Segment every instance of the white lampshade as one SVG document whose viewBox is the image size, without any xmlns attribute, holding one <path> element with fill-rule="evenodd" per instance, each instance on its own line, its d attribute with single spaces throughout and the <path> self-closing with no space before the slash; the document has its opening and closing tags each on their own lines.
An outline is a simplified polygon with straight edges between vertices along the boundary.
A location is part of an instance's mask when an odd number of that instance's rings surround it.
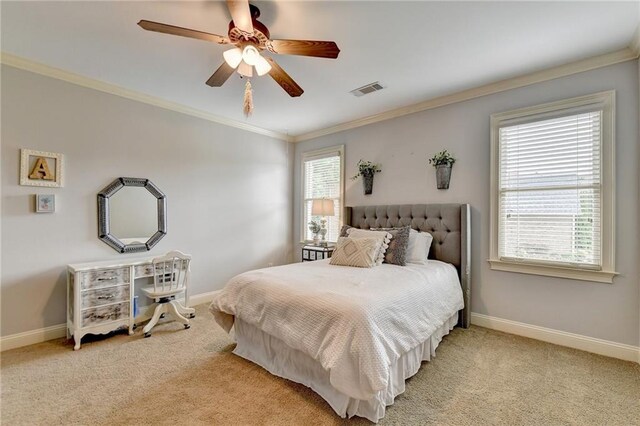
<svg viewBox="0 0 640 426">
<path fill-rule="evenodd" d="M 241 62 L 243 57 L 241 49 L 237 47 L 223 52 L 223 56 L 226 63 L 230 66 L 235 69 Z"/>
<path fill-rule="evenodd" d="M 252 66 L 256 65 L 257 61 L 260 56 L 260 54 L 256 48 L 252 45 L 249 45 L 245 46 L 242 52 L 242 58 L 247 64 Z"/>
<path fill-rule="evenodd" d="M 262 76 L 266 74 L 270 71 L 272 67 L 268 61 L 263 57 L 260 54 L 255 64 L 255 68 L 258 75 Z"/>
<path fill-rule="evenodd" d="M 334 205 L 334 201 L 329 199 L 313 199 L 312 202 L 312 215 L 317 216 L 335 216 Z"/>
<path fill-rule="evenodd" d="M 239 65 L 237 71 L 240 75 L 247 77 L 252 77 L 253 75 L 253 67 L 242 61 Z"/>
</svg>

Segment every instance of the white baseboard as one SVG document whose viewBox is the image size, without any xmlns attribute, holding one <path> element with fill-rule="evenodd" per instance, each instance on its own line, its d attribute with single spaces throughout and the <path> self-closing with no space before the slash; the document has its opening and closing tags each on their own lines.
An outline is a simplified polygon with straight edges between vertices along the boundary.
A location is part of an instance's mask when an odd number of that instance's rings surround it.
<svg viewBox="0 0 640 426">
<path fill-rule="evenodd" d="M 628 361 L 640 362 L 640 347 L 632 346 L 590 337 L 523 323 L 489 316 L 472 312 L 471 317 L 471 323 L 483 327 L 581 350 Z M 66 323 L 1 337 L 0 342 L 0 350 L 3 351 L 43 342 L 49 340 L 66 337 Z M 218 291 L 213 291 L 191 296 L 189 305 L 193 306 L 209 302 Z"/>
<path fill-rule="evenodd" d="M 15 334 L 4 336 L 0 339 L 0 351 L 8 350 L 55 339 L 61 338 L 66 336 L 66 324 L 60 324 L 52 326 Z"/>
<path fill-rule="evenodd" d="M 213 299 L 214 295 L 218 293 L 221 290 L 215 290 L 217 291 L 213 291 L 189 296 L 189 305 L 190 307 L 205 303 L 211 302 Z"/>
<path fill-rule="evenodd" d="M 471 312 L 471 324 L 483 327 L 530 338 L 585 351 L 628 361 L 640 362 L 640 347 L 633 346 L 571 333 L 523 323 L 489 316 Z"/>
<path fill-rule="evenodd" d="M 59 324 L 52 326 L 43 328 L 1 337 L 0 340 L 0 351 L 8 350 L 43 342 L 50 340 L 62 338 L 66 336 L 66 324 Z M 205 303 L 210 302 L 217 291 L 214 291 L 190 296 L 189 305 L 193 306 Z"/>
</svg>

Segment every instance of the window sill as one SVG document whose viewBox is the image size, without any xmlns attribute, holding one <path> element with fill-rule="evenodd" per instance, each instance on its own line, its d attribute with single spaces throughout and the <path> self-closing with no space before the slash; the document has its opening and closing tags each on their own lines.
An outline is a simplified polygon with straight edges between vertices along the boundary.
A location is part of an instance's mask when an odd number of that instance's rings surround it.
<svg viewBox="0 0 640 426">
<path fill-rule="evenodd" d="M 576 269 L 552 266 L 520 263 L 493 259 L 489 259 L 488 261 L 492 270 L 538 275 L 586 281 L 605 283 L 613 283 L 613 278 L 619 273 L 611 271 L 599 271 L 584 269 Z"/>
</svg>

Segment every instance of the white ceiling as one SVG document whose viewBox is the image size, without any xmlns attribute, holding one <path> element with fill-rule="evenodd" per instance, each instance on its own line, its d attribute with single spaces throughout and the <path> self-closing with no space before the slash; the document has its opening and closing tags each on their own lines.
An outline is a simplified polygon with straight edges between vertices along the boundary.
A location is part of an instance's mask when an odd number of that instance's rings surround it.
<svg viewBox="0 0 640 426">
<path fill-rule="evenodd" d="M 261 21 L 269 27 L 272 38 L 335 40 L 341 50 L 338 60 L 274 55 L 277 61 L 306 91 L 300 98 L 291 98 L 268 76 L 253 78 L 255 112 L 248 120 L 242 114 L 244 82 L 236 75 L 221 88 L 210 88 L 204 83 L 222 61 L 222 52 L 229 47 L 196 40 L 144 31 L 136 25 L 141 18 L 225 35 L 230 16 L 224 3 L 184 1 L 56 2 L 1 2 L 1 43 L 2 51 L 248 124 L 292 135 L 302 134 L 499 80 L 625 48 L 630 42 L 639 22 L 640 2 L 512 2 L 286 1 L 253 1 L 262 11 Z M 378 80 L 388 88 L 357 99 L 349 94 L 350 90 Z"/>
</svg>

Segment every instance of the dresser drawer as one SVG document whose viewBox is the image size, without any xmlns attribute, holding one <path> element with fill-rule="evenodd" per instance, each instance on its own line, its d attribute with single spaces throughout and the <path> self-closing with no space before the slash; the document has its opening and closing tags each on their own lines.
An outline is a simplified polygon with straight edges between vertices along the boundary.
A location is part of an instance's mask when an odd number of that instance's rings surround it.
<svg viewBox="0 0 640 426">
<path fill-rule="evenodd" d="M 153 270 L 153 264 L 145 264 L 141 265 L 135 265 L 135 277 L 151 277 L 154 275 Z M 178 261 L 174 266 L 173 271 L 176 272 L 180 270 L 184 271 L 186 266 Z M 162 267 L 158 266 L 156 271 L 159 275 L 162 271 Z M 171 272 L 171 268 L 169 266 L 165 271 L 167 274 Z"/>
<path fill-rule="evenodd" d="M 93 271 L 81 272 L 80 277 L 81 289 L 85 290 L 92 288 L 97 288 L 130 283 L 130 268 L 114 268 L 112 269 L 105 269 Z"/>
<path fill-rule="evenodd" d="M 82 327 L 87 327 L 121 319 L 129 318 L 130 308 L 129 300 L 127 302 L 91 308 L 82 311 Z"/>
<path fill-rule="evenodd" d="M 142 265 L 136 265 L 135 268 L 135 276 L 138 277 L 148 277 L 153 276 L 153 265 L 151 264 L 144 264 Z"/>
<path fill-rule="evenodd" d="M 82 307 L 85 308 L 97 306 L 117 302 L 128 302 L 130 299 L 130 288 L 129 284 L 112 287 L 87 290 L 82 292 Z"/>
</svg>

